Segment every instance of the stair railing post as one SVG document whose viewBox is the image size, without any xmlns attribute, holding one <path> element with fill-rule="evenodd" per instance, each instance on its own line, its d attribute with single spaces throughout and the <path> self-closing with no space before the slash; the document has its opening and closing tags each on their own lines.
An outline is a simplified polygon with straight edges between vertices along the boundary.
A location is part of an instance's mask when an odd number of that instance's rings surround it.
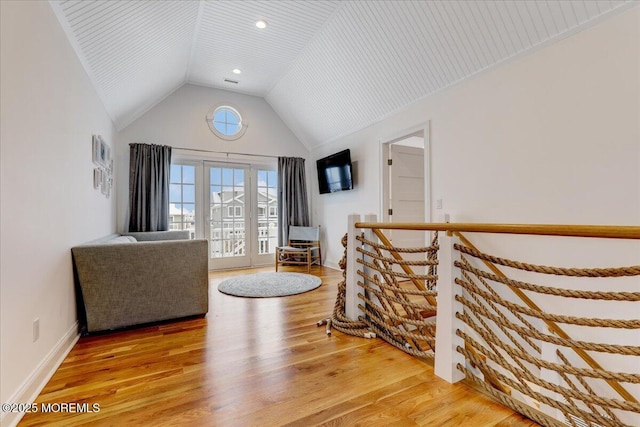
<svg viewBox="0 0 640 427">
<path fill-rule="evenodd" d="M 357 284 L 358 278 L 357 272 L 359 265 L 356 260 L 362 255 L 355 249 L 361 244 L 355 239 L 359 232 L 354 225 L 360 221 L 360 214 L 352 214 L 348 216 L 347 260 L 346 275 L 345 315 L 352 320 L 358 320 L 359 316 L 364 316 L 364 313 L 358 308 L 359 300 L 358 296 L 359 288 Z"/>
<path fill-rule="evenodd" d="M 381 306 L 379 301 L 375 294 L 368 292 L 364 289 L 361 289 L 361 291 L 371 302 L 373 304 L 377 306 Z M 378 240 L 374 233 L 373 229 L 369 228 L 364 230 L 364 239 L 371 241 L 376 241 Z M 362 270 L 365 275 L 369 277 L 374 277 L 378 272 L 364 265 L 363 264 Z M 364 216 L 364 221 L 370 223 L 374 223 L 378 222 L 376 214 L 368 214 Z M 362 254 L 363 260 L 373 265 L 374 261 L 369 255 Z M 370 281 L 366 283 L 371 287 L 379 291 L 380 289 L 373 283 Z M 371 248 L 365 247 L 369 252 L 374 250 Z M 361 281 L 365 282 L 364 277 Z M 363 301 L 362 303 L 364 306 L 365 304 Z"/>
<path fill-rule="evenodd" d="M 436 344 L 435 361 L 435 374 L 450 383 L 455 383 L 465 378 L 464 373 L 457 369 L 457 365 L 465 366 L 465 357 L 455 349 L 459 346 L 464 349 L 464 340 L 456 335 L 456 329 L 463 329 L 463 322 L 455 317 L 456 312 L 463 313 L 463 305 L 454 299 L 456 295 L 462 295 L 462 288 L 454 282 L 458 274 L 454 262 L 460 258 L 459 252 L 454 249 L 453 245 L 458 239 L 445 233 L 439 233 L 439 260 L 437 290 Z"/>
</svg>

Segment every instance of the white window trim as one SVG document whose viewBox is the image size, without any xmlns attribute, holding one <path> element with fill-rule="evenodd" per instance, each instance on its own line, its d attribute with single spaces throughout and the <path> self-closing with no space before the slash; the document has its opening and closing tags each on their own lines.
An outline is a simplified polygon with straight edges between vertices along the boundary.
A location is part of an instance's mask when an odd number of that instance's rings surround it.
<svg viewBox="0 0 640 427">
<path fill-rule="evenodd" d="M 206 116 L 206 121 L 209 128 L 212 133 L 219 138 L 228 141 L 233 141 L 238 139 L 242 137 L 246 131 L 248 127 L 248 123 L 246 119 L 240 112 L 238 108 L 228 103 L 224 103 L 222 104 L 218 104 L 212 107 L 208 112 Z M 240 128 L 236 134 L 230 135 L 226 135 L 218 131 L 215 127 L 213 122 L 215 111 L 222 107 L 227 108 L 235 112 L 238 116 L 240 120 Z"/>
</svg>

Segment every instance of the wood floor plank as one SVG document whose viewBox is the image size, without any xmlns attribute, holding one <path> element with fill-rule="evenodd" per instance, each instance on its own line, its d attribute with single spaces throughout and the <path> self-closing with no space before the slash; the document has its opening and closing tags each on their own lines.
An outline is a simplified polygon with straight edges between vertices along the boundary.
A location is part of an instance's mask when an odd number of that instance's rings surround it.
<svg viewBox="0 0 640 427">
<path fill-rule="evenodd" d="M 180 426 L 356 426 L 443 426 L 452 425 L 530 427 L 537 424 L 498 404 L 461 383 L 451 385 L 434 376 L 432 365 L 407 355 L 379 339 L 368 340 L 335 332 L 329 338 L 315 322 L 329 316 L 333 308 L 341 272 L 317 266 L 311 271 L 323 279 L 323 286 L 313 291 L 289 297 L 253 299 L 232 297 L 218 292 L 217 285 L 226 278 L 242 274 L 274 270 L 270 268 L 210 273 L 210 311 L 206 317 L 188 319 L 106 334 L 81 338 L 38 397 L 38 404 L 70 402 L 100 404 L 100 411 L 91 413 L 37 413 L 25 415 L 19 426 Z"/>
</svg>

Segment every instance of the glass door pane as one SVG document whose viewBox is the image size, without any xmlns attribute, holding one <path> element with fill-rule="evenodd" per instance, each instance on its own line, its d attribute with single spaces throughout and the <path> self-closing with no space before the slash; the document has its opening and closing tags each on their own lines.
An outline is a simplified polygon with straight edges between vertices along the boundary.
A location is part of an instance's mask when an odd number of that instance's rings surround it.
<svg viewBox="0 0 640 427">
<path fill-rule="evenodd" d="M 250 266 L 250 242 L 247 235 L 249 228 L 249 215 L 251 211 L 251 200 L 248 186 L 249 169 L 244 165 L 218 164 L 212 163 L 208 165 L 208 187 L 206 205 L 208 209 L 208 216 L 207 220 L 210 255 L 210 268 L 233 268 Z"/>
<path fill-rule="evenodd" d="M 260 167 L 254 170 L 257 175 L 256 183 L 257 207 L 255 214 L 257 221 L 256 233 L 252 239 L 255 245 L 255 260 L 254 265 L 267 264 L 274 262 L 275 247 L 277 246 L 278 232 L 277 227 L 278 219 L 277 178 L 276 171 Z"/>
<path fill-rule="evenodd" d="M 196 166 L 188 164 L 172 164 L 170 172 L 170 190 L 169 199 L 170 230 L 188 230 L 191 239 L 196 238 L 196 225 L 195 174 Z"/>
</svg>

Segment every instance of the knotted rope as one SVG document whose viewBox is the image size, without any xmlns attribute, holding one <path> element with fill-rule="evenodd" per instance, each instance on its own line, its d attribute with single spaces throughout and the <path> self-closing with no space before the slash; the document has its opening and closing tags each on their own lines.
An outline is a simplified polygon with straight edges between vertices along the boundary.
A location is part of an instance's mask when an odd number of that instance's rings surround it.
<svg viewBox="0 0 640 427">
<path fill-rule="evenodd" d="M 357 282 L 364 292 L 357 296 L 364 302 L 358 306 L 367 315 L 360 319 L 370 327 L 379 337 L 403 351 L 418 357 L 433 359 L 435 347 L 435 322 L 433 318 L 436 312 L 435 301 L 437 293 L 433 290 L 437 279 L 436 270 L 438 264 L 437 255 L 437 232 L 430 246 L 415 248 L 402 248 L 373 241 L 362 236 L 355 237 L 364 245 L 356 250 L 365 257 L 356 261 L 366 269 L 356 272 L 363 279 Z M 421 259 L 404 260 L 400 254 L 425 254 Z M 427 267 L 427 274 L 416 274 L 411 267 Z M 400 267 L 403 271 L 396 271 L 394 265 Z"/>
<path fill-rule="evenodd" d="M 584 327 L 610 328 L 640 330 L 640 319 L 609 319 L 572 316 L 551 313 L 533 304 L 524 291 L 547 296 L 625 304 L 640 302 L 640 292 L 587 291 L 544 286 L 507 277 L 494 266 L 499 265 L 533 273 L 585 278 L 604 278 L 640 276 L 640 266 L 586 269 L 543 266 L 515 261 L 483 253 L 464 239 L 465 245 L 453 245 L 462 256 L 455 263 L 461 274 L 455 281 L 465 291 L 455 299 L 465 308 L 455 316 L 467 326 L 464 330 L 457 330 L 456 334 L 464 340 L 466 346 L 456 348 L 474 369 L 458 365 L 469 381 L 507 406 L 544 425 L 566 425 L 534 409 L 511 395 L 512 390 L 536 402 L 558 410 L 571 426 L 625 426 L 624 416 L 640 414 L 640 403 L 619 384 L 640 384 L 640 373 L 611 372 L 586 359 L 586 351 L 607 354 L 618 357 L 640 357 L 640 346 L 602 343 L 573 339 L 555 327 L 555 322 Z M 340 263 L 344 278 L 338 285 L 338 293 L 331 318 L 317 323 L 327 326 L 327 334 L 334 328 L 347 334 L 363 337 L 377 336 L 405 352 L 418 357 L 433 359 L 435 352 L 435 306 L 438 257 L 437 233 L 430 247 L 402 248 L 391 245 L 384 235 L 377 234 L 383 243 L 371 241 L 362 235 L 354 237 L 363 245 L 355 249 L 363 256 L 355 261 L 364 268 L 358 270 L 358 285 L 363 291 L 357 295 L 362 302 L 358 306 L 365 315 L 354 321 L 345 316 L 346 290 L 346 257 L 347 235 L 341 240 L 345 250 Z M 503 297 L 510 288 L 529 306 L 521 305 Z M 623 398 L 602 394 L 602 381 L 612 386 Z M 540 375 L 543 369 L 556 372 L 561 381 L 556 383 Z M 587 366 L 577 366 L 574 358 L 566 356 L 566 351 L 574 351 L 584 359 Z M 472 264 L 470 257 L 490 264 L 491 273 Z M 421 260 L 404 260 L 400 254 L 421 254 L 426 254 Z M 551 360 L 543 354 L 550 345 L 559 347 L 553 349 L 557 359 Z M 427 273 L 415 274 L 412 267 L 425 267 Z M 535 324 L 549 326 L 551 333 L 547 333 Z"/>
<path fill-rule="evenodd" d="M 625 422 L 621 420 L 621 413 L 640 414 L 640 403 L 622 387 L 619 383 L 640 384 L 640 374 L 610 371 L 585 361 L 590 367 L 576 367 L 559 347 L 555 352 L 558 362 L 543 359 L 541 346 L 545 343 L 570 350 L 598 352 L 629 357 L 640 357 L 640 346 L 598 343 L 571 339 L 567 335 L 544 334 L 527 319 L 539 319 L 545 322 L 556 322 L 589 327 L 640 330 L 640 319 L 608 319 L 568 316 L 550 313 L 537 307 L 526 307 L 501 297 L 507 289 L 575 299 L 631 303 L 640 301 L 640 292 L 619 292 L 572 290 L 539 285 L 509 278 L 490 265 L 493 273 L 473 266 L 467 256 L 486 262 L 535 273 L 587 278 L 600 278 L 640 276 L 640 266 L 584 269 L 542 266 L 515 261 L 483 253 L 474 248 L 457 244 L 453 247 L 461 253 L 461 260 L 454 263 L 462 275 L 454 281 L 465 291 L 455 299 L 464 305 L 464 311 L 455 315 L 468 326 L 465 331 L 457 330 L 456 334 L 464 339 L 466 347 L 457 349 L 474 367 L 478 367 L 485 377 L 489 375 L 505 386 L 561 412 L 569 425 L 625 426 Z M 465 367 L 457 366 L 471 381 L 509 407 L 545 425 L 556 425 L 556 421 L 540 414 L 509 395 L 500 391 Z M 624 399 L 620 399 L 602 395 L 602 381 L 607 381 Z M 542 378 L 539 372 L 543 369 L 557 372 L 563 382 L 554 383 Z M 548 392 L 556 393 L 559 398 L 551 398 Z M 532 350 L 526 350 L 521 343 L 527 343 Z M 601 389 L 595 393 L 595 384 Z"/>
<path fill-rule="evenodd" d="M 331 335 L 331 329 L 333 328 L 345 334 L 362 337 L 369 336 L 370 332 L 366 323 L 352 320 L 347 317 L 345 312 L 346 298 L 346 278 L 347 256 L 347 236 L 346 232 L 340 241 L 344 248 L 342 259 L 339 262 L 339 266 L 342 271 L 342 275 L 343 279 L 338 283 L 338 290 L 333 312 L 331 317 L 322 320 L 317 323 L 318 326 L 326 325 L 326 331 L 327 335 Z"/>
<path fill-rule="evenodd" d="M 472 248 L 455 243 L 454 248 L 463 253 L 491 263 L 518 269 L 528 271 L 546 274 L 579 277 L 611 277 L 634 276 L 640 275 L 640 266 L 635 266 L 612 268 L 596 268 L 590 269 L 568 268 L 542 266 L 514 261 L 486 254 Z"/>
<path fill-rule="evenodd" d="M 359 258 L 355 261 L 370 270 L 374 274 L 367 274 L 359 269 L 356 273 L 362 278 L 357 283 L 364 291 L 357 296 L 363 301 L 358 307 L 366 314 L 357 321 L 347 318 L 345 313 L 346 295 L 346 256 L 347 236 L 343 236 L 342 243 L 345 250 L 339 266 L 343 271 L 343 279 L 338 285 L 338 293 L 331 318 L 318 322 L 318 326 L 325 325 L 327 334 L 334 328 L 346 334 L 364 337 L 377 336 L 398 348 L 417 357 L 433 358 L 435 346 L 435 298 L 437 294 L 433 289 L 436 281 L 437 255 L 437 232 L 430 247 L 401 248 L 372 241 L 361 235 L 356 237 L 365 247 L 358 247 L 357 251 L 367 257 L 366 261 Z M 425 254 L 424 259 L 414 260 L 406 260 L 397 255 L 400 253 Z M 427 267 L 427 274 L 415 274 L 411 267 Z M 404 272 L 394 271 L 393 265 L 402 266 Z M 412 283 L 416 284 L 417 288 L 406 287 Z"/>
</svg>

